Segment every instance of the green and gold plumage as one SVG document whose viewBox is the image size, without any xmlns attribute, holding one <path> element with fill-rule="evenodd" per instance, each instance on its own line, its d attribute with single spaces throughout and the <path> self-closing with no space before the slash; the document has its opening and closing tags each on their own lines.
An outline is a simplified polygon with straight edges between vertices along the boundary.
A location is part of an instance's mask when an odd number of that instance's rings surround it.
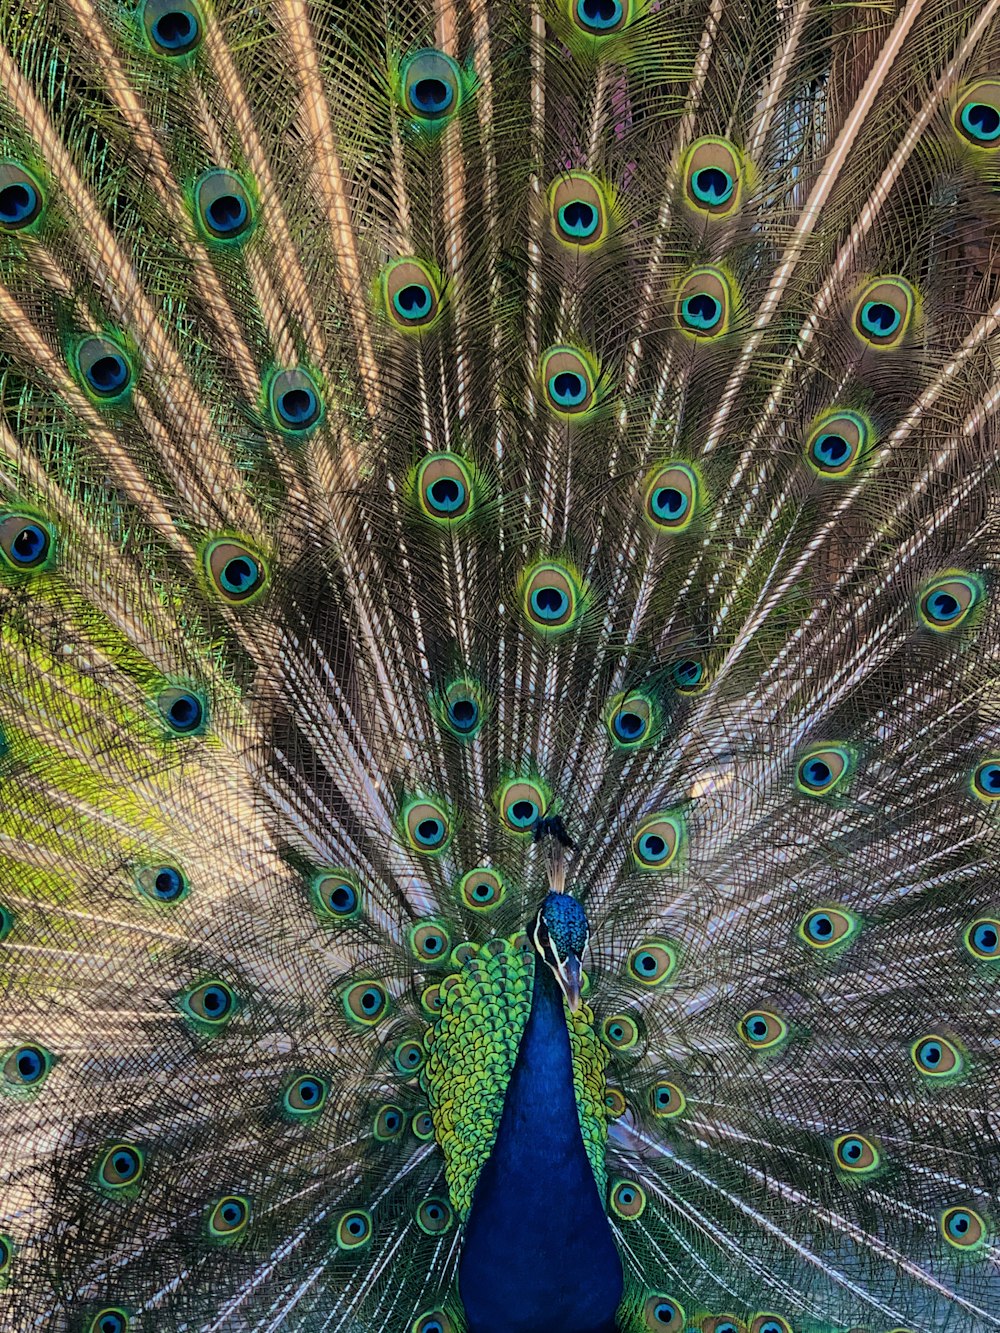
<svg viewBox="0 0 1000 1333">
<path fill-rule="evenodd" d="M 1000 1328 L 1000 884 L 1000 614 L 1000 0 L 887 0 L 878 7 L 789 0 L 0 0 L 0 1328 L 19 1333 L 981 1333 Z"/>
</svg>

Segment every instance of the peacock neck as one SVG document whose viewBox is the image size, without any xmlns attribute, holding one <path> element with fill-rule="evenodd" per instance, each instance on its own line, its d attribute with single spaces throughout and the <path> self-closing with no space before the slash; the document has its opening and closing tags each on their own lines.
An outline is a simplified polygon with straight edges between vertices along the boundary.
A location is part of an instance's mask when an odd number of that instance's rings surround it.
<svg viewBox="0 0 1000 1333">
<path fill-rule="evenodd" d="M 621 1263 L 582 1138 L 573 1083 L 572 1055 L 561 993 L 548 967 L 536 959 L 531 1009 L 508 1088 L 493 1152 L 480 1174 L 466 1226 L 459 1272 L 460 1291 L 472 1333 L 614 1333 L 622 1288 Z"/>
</svg>

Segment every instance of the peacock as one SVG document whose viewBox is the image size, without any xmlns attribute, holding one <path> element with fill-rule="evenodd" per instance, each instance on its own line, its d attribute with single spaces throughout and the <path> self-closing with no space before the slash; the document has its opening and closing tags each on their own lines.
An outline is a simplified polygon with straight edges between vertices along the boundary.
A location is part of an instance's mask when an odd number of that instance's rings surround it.
<svg viewBox="0 0 1000 1333">
<path fill-rule="evenodd" d="M 19 1333 L 990 1333 L 1000 1314 L 1000 0 L 0 0 L 0 1328 Z"/>
</svg>

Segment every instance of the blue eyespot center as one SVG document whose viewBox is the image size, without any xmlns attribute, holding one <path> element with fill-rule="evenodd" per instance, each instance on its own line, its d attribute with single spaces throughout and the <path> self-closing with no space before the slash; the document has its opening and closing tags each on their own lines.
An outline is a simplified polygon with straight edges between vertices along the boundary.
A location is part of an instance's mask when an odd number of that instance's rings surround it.
<svg viewBox="0 0 1000 1333">
<path fill-rule="evenodd" d="M 27 523 L 17 533 L 12 540 L 10 554 L 16 563 L 28 566 L 39 563 L 47 552 L 49 541 L 48 535 L 42 527 L 35 523 Z"/>
<path fill-rule="evenodd" d="M 699 683 L 703 674 L 703 665 L 695 659 L 687 659 L 677 663 L 673 668 L 672 673 L 675 683 L 682 688 L 691 688 Z"/>
<path fill-rule="evenodd" d="M 393 297 L 393 303 L 397 311 L 403 318 L 413 320 L 424 318 L 430 313 L 433 301 L 432 293 L 428 287 L 422 284 L 412 283 L 400 289 Z"/>
<path fill-rule="evenodd" d="M 167 720 L 174 729 L 180 732 L 188 732 L 197 728 L 201 723 L 203 715 L 203 707 L 197 697 L 189 693 L 181 693 L 169 703 L 166 713 Z"/>
<path fill-rule="evenodd" d="M 767 1035 L 768 1027 L 766 1020 L 759 1017 L 748 1020 L 747 1029 L 750 1036 L 757 1040 L 761 1040 Z"/>
<path fill-rule="evenodd" d="M 172 901 L 179 896 L 183 888 L 183 879 L 176 869 L 169 867 L 159 869 L 154 880 L 154 894 L 161 901 Z"/>
<path fill-rule="evenodd" d="M 897 330 L 902 320 L 900 312 L 893 306 L 885 302 L 869 301 L 863 305 L 861 313 L 861 321 L 864 329 L 875 337 L 887 337 Z"/>
<path fill-rule="evenodd" d="M 552 397 L 556 404 L 562 407 L 572 407 L 579 406 L 587 396 L 587 382 L 583 375 L 572 371 L 561 371 L 549 379 L 549 389 Z"/>
<path fill-rule="evenodd" d="M 843 1144 L 841 1150 L 844 1157 L 852 1162 L 857 1162 L 863 1155 L 864 1151 L 864 1147 L 859 1140 L 854 1139 L 850 1139 Z"/>
<path fill-rule="evenodd" d="M 629 741 L 637 739 L 645 729 L 645 721 L 639 714 L 629 711 L 625 711 L 616 713 L 614 721 L 615 731 L 621 739 Z"/>
<path fill-rule="evenodd" d="M 412 88 L 411 95 L 412 102 L 418 111 L 429 116 L 441 115 L 449 108 L 454 98 L 453 90 L 445 80 L 431 77 L 417 79 Z"/>
<path fill-rule="evenodd" d="M 224 588 L 229 592 L 236 593 L 246 592 L 259 579 L 260 571 L 256 561 L 244 554 L 233 558 L 226 562 L 220 574 L 220 580 Z"/>
<path fill-rule="evenodd" d="M 172 10 L 164 14 L 152 24 L 152 35 L 155 42 L 161 47 L 174 53 L 180 53 L 189 48 L 197 39 L 199 31 L 197 22 L 193 14 L 180 10 Z"/>
<path fill-rule="evenodd" d="M 440 841 L 444 836 L 444 826 L 442 820 L 435 818 L 425 818 L 418 823 L 416 830 L 417 840 L 426 845 L 431 845 Z"/>
<path fill-rule="evenodd" d="M 1000 795 L 1000 763 L 991 762 L 981 766 L 977 773 L 977 780 L 981 788 L 988 793 Z"/>
<path fill-rule="evenodd" d="M 651 498 L 652 508 L 657 515 L 668 520 L 678 520 L 687 512 L 690 502 L 688 497 L 682 490 L 672 487 L 661 487 L 654 490 Z"/>
<path fill-rule="evenodd" d="M 213 230 L 221 235 L 231 235 L 240 231 L 246 224 L 249 214 L 246 201 L 236 194 L 229 193 L 218 196 L 207 205 L 206 212 L 209 223 Z"/>
<path fill-rule="evenodd" d="M 450 702 L 448 711 L 449 718 L 456 730 L 469 731 L 476 725 L 479 717 L 479 708 L 473 699 L 462 698 Z"/>
<path fill-rule="evenodd" d="M 927 1041 L 921 1045 L 918 1051 L 918 1058 L 921 1064 L 928 1068 L 937 1068 L 941 1062 L 943 1054 L 940 1044 L 934 1041 Z"/>
<path fill-rule="evenodd" d="M 37 192 L 28 182 L 15 182 L 0 190 L 0 223 L 10 226 L 17 226 L 29 221 L 37 210 L 39 201 Z"/>
<path fill-rule="evenodd" d="M 598 225 L 599 217 L 597 209 L 591 204 L 583 200 L 573 200 L 559 208 L 558 215 L 561 228 L 568 235 L 577 239 L 585 239 L 593 234 Z"/>
<path fill-rule="evenodd" d="M 302 387 L 288 390 L 281 394 L 278 400 L 278 411 L 285 423 L 293 427 L 301 427 L 310 423 L 315 417 L 318 407 L 316 395 L 309 389 Z"/>
<path fill-rule="evenodd" d="M 961 604 L 953 594 L 943 590 L 940 590 L 931 594 L 927 601 L 927 609 L 932 618 L 942 623 L 946 623 L 956 618 L 961 612 Z"/>
<path fill-rule="evenodd" d="M 967 1212 L 960 1210 L 956 1210 L 948 1219 L 947 1224 L 947 1228 L 950 1234 L 956 1238 L 962 1238 L 969 1232 L 971 1225 L 971 1217 Z"/>
<path fill-rule="evenodd" d="M 327 899 L 328 905 L 337 913 L 346 914 L 354 910 L 357 905 L 358 898 L 357 893 L 353 886 L 346 883 L 339 883 L 329 893 Z"/>
<path fill-rule="evenodd" d="M 569 598 L 565 591 L 555 586 L 547 585 L 533 591 L 531 597 L 531 606 L 536 615 L 541 619 L 548 621 L 556 620 L 565 615 L 569 607 Z"/>
<path fill-rule="evenodd" d="M 87 369 L 85 373 L 90 385 L 96 393 L 106 396 L 115 394 L 125 387 L 130 377 L 128 366 L 123 357 L 115 353 L 106 353 L 95 360 Z"/>
<path fill-rule="evenodd" d="M 660 835 L 653 833 L 646 833 L 639 838 L 639 849 L 641 854 L 646 860 L 655 861 L 662 859 L 668 851 L 666 840 Z"/>
<path fill-rule="evenodd" d="M 813 938 L 823 941 L 830 939 L 834 931 L 833 921 L 826 913 L 815 913 L 809 919 L 807 926 L 808 932 Z"/>
<path fill-rule="evenodd" d="M 676 1315 L 676 1307 L 667 1302 L 660 1302 L 654 1308 L 653 1314 L 656 1320 L 662 1323 L 667 1324 L 673 1321 Z"/>
<path fill-rule="evenodd" d="M 465 501 L 465 488 L 457 478 L 451 477 L 439 477 L 428 487 L 428 494 L 432 507 L 440 513 L 452 513 L 461 507 Z"/>
<path fill-rule="evenodd" d="M 829 784 L 832 779 L 832 770 L 827 762 L 819 758 L 814 758 L 806 761 L 802 768 L 802 779 L 808 786 L 820 788 Z"/>
<path fill-rule="evenodd" d="M 991 143 L 1000 139 L 1000 110 L 990 104 L 971 102 L 963 108 L 960 119 L 963 126 L 973 138 L 980 142 Z"/>
<path fill-rule="evenodd" d="M 997 952 L 1000 945 L 1000 936 L 995 926 L 990 923 L 979 923 L 973 932 L 973 943 L 978 952 L 987 955 L 991 955 Z"/>
<path fill-rule="evenodd" d="M 43 1054 L 38 1048 L 27 1046 L 22 1048 L 16 1053 L 15 1062 L 18 1073 L 22 1081 L 26 1084 L 31 1084 L 38 1081 L 45 1069 L 45 1062 Z"/>
<path fill-rule="evenodd" d="M 298 1094 L 302 1102 L 307 1105 L 315 1104 L 319 1099 L 321 1095 L 321 1089 L 319 1085 L 315 1080 L 309 1079 L 305 1079 L 300 1082 L 298 1089 Z"/>
<path fill-rule="evenodd" d="M 223 987 L 216 985 L 209 985 L 204 990 L 202 996 L 202 1004 L 206 1013 L 214 1018 L 223 1016 L 231 1006 L 231 998 Z"/>
<path fill-rule="evenodd" d="M 699 292 L 685 298 L 682 302 L 682 313 L 685 321 L 690 327 L 704 331 L 710 330 L 719 323 L 722 313 L 721 303 L 709 293 Z"/>
<path fill-rule="evenodd" d="M 539 810 L 537 804 L 529 800 L 519 799 L 511 804 L 508 808 L 508 818 L 511 824 L 522 829 L 532 827 L 539 817 Z"/>
<path fill-rule="evenodd" d="M 815 440 L 812 450 L 814 459 L 822 465 L 831 466 L 837 466 L 845 462 L 852 452 L 850 444 L 843 436 L 833 433 L 824 433 Z"/>
<path fill-rule="evenodd" d="M 732 195 L 734 188 L 734 181 L 730 174 L 715 166 L 700 169 L 692 175 L 692 189 L 697 198 L 711 206 L 717 206 L 726 202 Z"/>
<path fill-rule="evenodd" d="M 623 9 L 620 0 L 578 0 L 576 10 L 581 23 L 586 27 L 599 31 L 613 28 L 622 21 Z"/>
</svg>

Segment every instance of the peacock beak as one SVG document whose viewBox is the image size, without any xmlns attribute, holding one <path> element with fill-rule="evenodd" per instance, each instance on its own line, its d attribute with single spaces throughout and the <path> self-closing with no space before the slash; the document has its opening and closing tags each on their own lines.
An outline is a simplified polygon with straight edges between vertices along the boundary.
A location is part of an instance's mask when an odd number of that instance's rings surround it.
<svg viewBox="0 0 1000 1333">
<path fill-rule="evenodd" d="M 571 952 L 563 959 L 559 960 L 556 972 L 556 978 L 565 997 L 571 1012 L 576 1012 L 581 1006 L 581 961 L 577 955 Z"/>
</svg>

